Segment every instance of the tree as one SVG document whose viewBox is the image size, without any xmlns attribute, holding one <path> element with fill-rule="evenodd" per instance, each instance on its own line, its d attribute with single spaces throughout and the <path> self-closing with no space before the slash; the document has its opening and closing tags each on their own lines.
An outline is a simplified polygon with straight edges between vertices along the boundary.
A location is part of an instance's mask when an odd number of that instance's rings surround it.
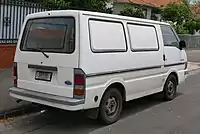
<svg viewBox="0 0 200 134">
<path fill-rule="evenodd" d="M 185 0 L 182 0 L 182 2 L 178 4 L 174 3 L 171 3 L 167 5 L 167 7 L 162 10 L 162 17 L 163 19 L 168 21 L 177 22 L 178 24 L 182 24 L 185 21 L 187 21 L 191 19 L 192 15 L 192 13 L 188 4 Z"/>
<path fill-rule="evenodd" d="M 109 0 L 44 0 L 41 2 L 48 6 L 53 7 L 57 9 L 73 9 L 86 10 L 102 12 L 110 12 L 108 13 L 112 12 L 112 9 L 111 8 L 107 8 L 107 2 L 109 2 Z"/>
<path fill-rule="evenodd" d="M 199 29 L 200 31 L 200 19 L 196 19 L 192 20 L 185 22 L 184 26 L 187 30 L 188 28 L 188 30 L 190 34 L 194 34 L 194 30 L 198 31 Z"/>
<path fill-rule="evenodd" d="M 143 12 L 143 9 L 138 7 L 133 8 L 129 7 L 127 7 L 123 9 L 120 13 L 120 15 L 134 17 L 141 18 L 145 18 L 145 16 Z"/>
<path fill-rule="evenodd" d="M 70 6 L 76 8 L 81 8 L 89 10 L 103 12 L 107 11 L 106 2 L 108 2 L 108 0 L 69 0 L 71 1 L 70 4 L 71 2 Z"/>
<path fill-rule="evenodd" d="M 198 19 L 197 15 L 192 12 L 188 1 L 184 0 L 182 0 L 182 2 L 178 4 L 174 3 L 170 3 L 169 5 L 162 10 L 162 19 L 166 21 L 171 21 L 172 23 L 172 25 L 175 29 L 177 33 L 182 34 L 193 34 L 194 32 L 194 30 L 199 30 L 200 28 L 200 19 Z"/>
</svg>

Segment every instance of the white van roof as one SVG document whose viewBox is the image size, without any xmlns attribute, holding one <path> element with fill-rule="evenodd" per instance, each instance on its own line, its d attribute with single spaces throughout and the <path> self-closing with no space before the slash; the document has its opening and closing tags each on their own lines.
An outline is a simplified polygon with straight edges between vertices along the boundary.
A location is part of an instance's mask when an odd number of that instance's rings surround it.
<svg viewBox="0 0 200 134">
<path fill-rule="evenodd" d="M 46 15 L 47 12 L 50 13 L 54 13 L 54 15 L 58 14 L 58 16 L 62 14 L 65 14 L 66 12 L 77 13 L 84 15 L 94 16 L 101 17 L 110 18 L 124 20 L 130 21 L 134 21 L 155 24 L 166 25 L 171 25 L 165 22 L 163 22 L 151 20 L 138 18 L 125 16 L 111 14 L 96 12 L 89 11 L 75 10 L 55 10 L 53 11 L 47 11 L 41 12 L 35 13 L 28 15 L 28 19 L 29 17 L 32 18 L 33 18 L 37 16 L 38 18 L 38 16 L 42 16 Z"/>
</svg>

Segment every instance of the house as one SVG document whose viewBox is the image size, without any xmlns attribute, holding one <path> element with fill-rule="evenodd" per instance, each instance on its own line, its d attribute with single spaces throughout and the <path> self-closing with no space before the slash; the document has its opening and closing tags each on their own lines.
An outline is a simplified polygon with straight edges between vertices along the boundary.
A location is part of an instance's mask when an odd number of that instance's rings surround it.
<svg viewBox="0 0 200 134">
<path fill-rule="evenodd" d="M 197 15 L 198 18 L 200 18 L 200 4 L 193 4 L 195 5 L 191 5 L 191 8 L 194 14 Z"/>
<path fill-rule="evenodd" d="M 16 1 L 10 0 L 0 0 L 0 38 L 0 43 L 12 43 L 12 42 L 16 43 L 17 40 L 21 29 L 22 24 L 26 15 L 37 12 L 44 11 L 45 9 L 41 7 L 41 6 L 34 3 L 26 2 L 22 0 L 14 0 Z"/>
<path fill-rule="evenodd" d="M 119 14 L 121 10 L 122 11 L 125 7 L 141 7 L 143 8 L 145 12 L 144 12 L 146 16 L 147 19 L 151 19 L 152 15 L 152 10 L 155 9 L 156 9 L 167 6 L 170 3 L 178 3 L 182 0 L 114 0 L 112 1 L 113 3 L 113 13 L 115 14 Z M 156 13 L 157 17 L 161 17 L 159 16 L 161 15 L 157 14 Z"/>
<path fill-rule="evenodd" d="M 46 10 L 45 8 L 40 5 L 34 3 L 28 2 L 26 2 L 22 0 L 0 0 L 0 70 L 4 68 L 8 68 L 12 66 L 17 39 L 18 39 L 22 24 L 24 20 L 24 19 L 28 14 L 42 11 Z"/>
</svg>

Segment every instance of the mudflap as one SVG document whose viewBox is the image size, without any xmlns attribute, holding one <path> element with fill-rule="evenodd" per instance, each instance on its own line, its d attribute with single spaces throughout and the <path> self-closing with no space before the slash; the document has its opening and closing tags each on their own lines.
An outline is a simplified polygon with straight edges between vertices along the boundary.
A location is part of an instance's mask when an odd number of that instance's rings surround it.
<svg viewBox="0 0 200 134">
<path fill-rule="evenodd" d="M 90 119 L 97 119 L 98 117 L 99 112 L 99 108 L 96 108 L 92 109 L 86 110 L 86 116 Z"/>
</svg>

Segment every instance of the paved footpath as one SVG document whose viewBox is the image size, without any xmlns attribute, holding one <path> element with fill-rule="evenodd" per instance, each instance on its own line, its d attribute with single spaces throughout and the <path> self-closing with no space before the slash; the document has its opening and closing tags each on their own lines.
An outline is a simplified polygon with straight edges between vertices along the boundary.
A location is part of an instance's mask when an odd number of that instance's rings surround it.
<svg viewBox="0 0 200 134">
<path fill-rule="evenodd" d="M 193 62 L 199 62 L 200 64 L 200 50 L 188 50 L 187 53 L 188 57 L 188 61 Z"/>
</svg>

